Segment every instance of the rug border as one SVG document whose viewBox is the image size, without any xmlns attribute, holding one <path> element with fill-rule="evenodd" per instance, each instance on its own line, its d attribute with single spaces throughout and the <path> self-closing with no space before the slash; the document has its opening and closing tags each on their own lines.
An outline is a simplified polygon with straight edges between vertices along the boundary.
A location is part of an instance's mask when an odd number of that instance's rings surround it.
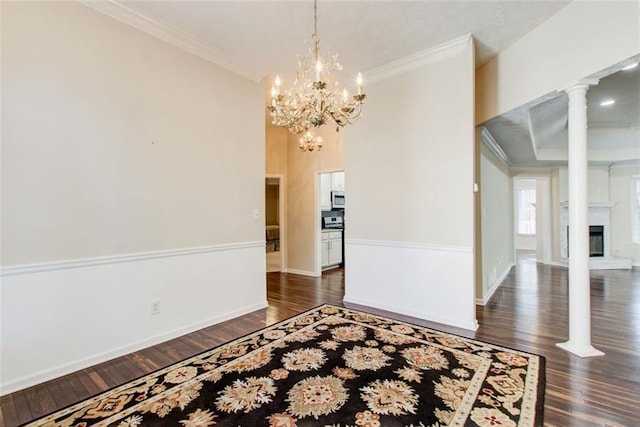
<svg viewBox="0 0 640 427">
<path fill-rule="evenodd" d="M 322 306 L 330 306 L 355 311 L 360 311 L 394 321 L 407 323 L 421 328 L 425 328 L 445 334 L 448 334 L 474 341 L 480 342 L 504 349 L 527 354 L 535 356 L 539 358 L 538 373 L 538 377 L 540 385 L 537 390 L 536 396 L 535 417 L 533 421 L 534 426 L 544 426 L 544 406 L 546 394 L 546 357 L 540 354 L 494 343 L 475 338 L 469 338 L 456 333 L 449 332 L 429 326 L 419 325 L 410 321 L 396 319 L 388 316 L 369 312 L 355 308 L 340 306 L 334 304 L 324 303 L 307 311 L 310 311 Z M 374 307 L 362 306 L 370 309 L 387 311 L 388 310 L 378 309 Z"/>
<path fill-rule="evenodd" d="M 334 307 L 341 310 L 345 310 L 362 312 L 393 321 L 406 323 L 421 328 L 429 329 L 440 333 L 452 335 L 468 340 L 480 342 L 496 347 L 517 352 L 524 353 L 535 356 L 539 358 L 538 375 L 539 386 L 536 395 L 534 426 L 542 426 L 544 417 L 544 405 L 546 385 L 546 357 L 539 354 L 501 345 L 495 344 L 474 338 L 470 338 L 454 333 L 444 331 L 428 326 L 419 325 L 409 321 L 396 319 L 388 316 L 370 312 L 359 309 L 327 303 L 322 303 L 292 316 L 271 324 L 266 325 L 218 345 L 214 346 L 182 359 L 141 375 L 135 378 L 109 388 L 62 407 L 49 412 L 34 419 L 18 425 L 17 427 L 25 427 L 42 419 L 50 416 L 58 412 L 63 411 L 86 400 L 94 399 L 101 395 L 110 393 L 114 390 L 125 385 L 139 380 L 147 376 L 152 375 L 171 366 L 183 363 L 191 359 L 195 359 L 208 352 L 243 339 L 259 331 L 279 325 L 305 315 L 310 312 L 317 310 L 323 307 Z M 362 306 L 375 310 L 375 307 Z M 126 357 L 133 352 L 120 357 Z M 49 380 L 54 381 L 62 377 Z M 256 311 L 264 310 L 264 308 Z"/>
<path fill-rule="evenodd" d="M 171 366 L 183 363 L 191 359 L 197 358 L 203 354 L 223 346 L 231 344 L 236 341 L 241 340 L 257 332 L 285 322 L 306 314 L 323 306 L 328 305 L 340 308 L 345 308 L 342 307 L 324 303 L 306 310 L 290 317 L 268 325 L 263 326 L 255 330 L 246 333 L 238 337 L 201 351 L 191 356 L 189 356 L 141 375 L 135 378 L 109 388 L 62 407 L 49 412 L 36 418 L 20 424 L 15 427 L 24 427 L 50 416 L 56 413 L 67 409 L 84 401 L 96 398 L 101 395 L 110 393 L 114 390 L 125 385 L 139 380 L 145 377 L 156 373 Z M 54 381 L 79 371 L 74 372 L 48 381 Z M 132 352 L 119 357 L 125 357 L 138 352 Z M 250 314 L 260 310 L 269 309 L 267 307 L 245 314 Z M 230 319 L 219 324 L 209 326 L 216 326 L 234 319 Z M 141 351 L 156 346 L 152 346 L 137 351 Z M 116 359 L 111 359 L 103 363 L 105 363 Z M 165 343 L 159 343 L 158 345 Z"/>
</svg>

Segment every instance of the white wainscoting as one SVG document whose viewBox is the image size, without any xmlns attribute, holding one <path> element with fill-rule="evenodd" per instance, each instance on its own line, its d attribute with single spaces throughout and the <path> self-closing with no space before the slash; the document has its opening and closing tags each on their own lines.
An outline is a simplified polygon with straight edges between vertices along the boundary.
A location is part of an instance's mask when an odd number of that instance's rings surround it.
<svg viewBox="0 0 640 427">
<path fill-rule="evenodd" d="M 346 285 L 344 301 L 387 310 L 423 319 L 466 329 L 475 330 L 479 326 L 475 317 L 475 301 L 473 259 L 472 247 L 456 247 L 413 243 L 349 239 L 345 241 L 346 277 Z"/>
<path fill-rule="evenodd" d="M 5 394 L 147 347 L 151 346 L 246 313 L 266 307 L 265 245 L 262 241 L 99 258 L 3 268 L 1 288 L 1 327 L 0 394 Z M 159 301 L 159 313 L 151 314 L 152 301 Z"/>
</svg>

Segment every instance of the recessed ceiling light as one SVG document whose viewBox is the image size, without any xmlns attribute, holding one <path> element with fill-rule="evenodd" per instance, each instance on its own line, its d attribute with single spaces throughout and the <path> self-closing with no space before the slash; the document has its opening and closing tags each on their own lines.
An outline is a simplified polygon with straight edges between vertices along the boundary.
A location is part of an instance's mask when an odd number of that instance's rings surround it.
<svg viewBox="0 0 640 427">
<path fill-rule="evenodd" d="M 628 70 L 633 69 L 637 67 L 638 67 L 639 64 L 636 62 L 631 64 L 630 64 L 623 68 L 622 70 Z"/>
<path fill-rule="evenodd" d="M 615 104 L 615 100 L 611 99 L 603 101 L 600 104 L 600 106 L 609 106 Z"/>
</svg>

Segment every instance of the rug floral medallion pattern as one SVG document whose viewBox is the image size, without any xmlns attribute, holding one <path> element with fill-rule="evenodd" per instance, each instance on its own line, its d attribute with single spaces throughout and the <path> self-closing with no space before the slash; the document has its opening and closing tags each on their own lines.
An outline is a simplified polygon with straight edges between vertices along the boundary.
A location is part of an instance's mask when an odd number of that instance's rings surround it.
<svg viewBox="0 0 640 427">
<path fill-rule="evenodd" d="M 398 426 L 414 427 L 457 426 L 527 426 L 542 425 L 542 401 L 544 385 L 544 358 L 354 310 L 324 305 L 116 388 L 29 424 L 33 426 L 80 426 L 99 425 L 125 427 L 152 426 L 206 427 L 211 426 L 259 426 L 282 427 L 305 426 L 357 427 Z"/>
</svg>

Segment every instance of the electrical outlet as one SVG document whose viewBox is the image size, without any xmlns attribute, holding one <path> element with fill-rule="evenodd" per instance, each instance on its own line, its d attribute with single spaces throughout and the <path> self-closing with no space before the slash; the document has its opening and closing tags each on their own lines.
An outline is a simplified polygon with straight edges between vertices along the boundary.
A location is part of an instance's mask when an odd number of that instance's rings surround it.
<svg viewBox="0 0 640 427">
<path fill-rule="evenodd" d="M 152 315 L 155 315 L 160 313 L 160 300 L 153 300 L 151 301 L 150 310 Z"/>
</svg>

